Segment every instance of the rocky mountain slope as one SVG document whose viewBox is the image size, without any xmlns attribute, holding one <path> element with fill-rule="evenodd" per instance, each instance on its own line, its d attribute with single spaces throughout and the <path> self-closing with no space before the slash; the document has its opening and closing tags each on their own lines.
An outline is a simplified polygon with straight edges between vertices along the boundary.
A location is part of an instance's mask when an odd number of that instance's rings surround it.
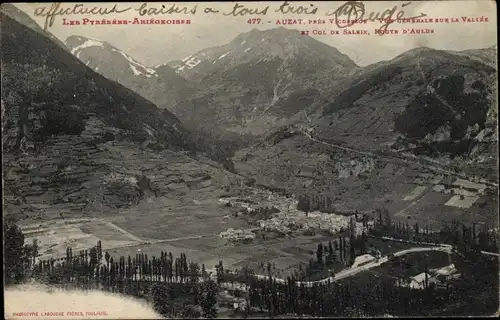
<svg viewBox="0 0 500 320">
<path fill-rule="evenodd" d="M 9 17 L 15 20 L 34 31 L 39 33 L 47 37 L 48 37 L 62 48 L 67 51 L 68 50 L 64 43 L 58 39 L 51 33 L 47 30 L 43 30 L 34 20 L 30 18 L 28 14 L 17 8 L 14 4 L 4 3 L 1 6 L 1 11 L 9 15 Z"/>
<path fill-rule="evenodd" d="M 496 76 L 497 70 L 489 65 L 463 55 L 425 48 L 419 48 L 407 52 L 386 63 L 382 63 L 349 82 L 349 88 L 334 98 L 332 103 L 326 106 L 321 116 L 313 126 L 317 128 L 315 135 L 327 140 L 332 136 L 336 140 L 367 150 L 380 150 L 387 149 L 409 152 L 434 158 L 445 157 L 452 158 L 465 155 L 473 156 L 474 147 L 486 143 L 495 141 L 496 118 L 492 115 L 496 107 L 496 87 L 492 79 Z"/>
<path fill-rule="evenodd" d="M 280 186 L 295 190 L 310 187 L 320 190 L 337 180 L 354 179 L 377 166 L 372 160 L 381 158 L 376 155 L 386 155 L 396 158 L 428 159 L 429 163 L 436 160 L 442 166 L 492 180 L 498 180 L 498 149 L 496 89 L 495 77 L 498 71 L 488 64 L 461 53 L 446 52 L 427 48 L 419 48 L 407 52 L 391 60 L 378 63 L 356 71 L 353 77 L 342 83 L 342 92 L 325 97 L 330 101 L 299 125 L 285 127 L 261 140 L 258 144 L 238 152 L 234 159 L 236 169 L 260 177 L 260 183 L 275 187 Z M 324 177 L 331 171 L 332 176 Z"/>
<path fill-rule="evenodd" d="M 254 29 L 246 33 L 241 34 L 228 44 L 202 50 L 179 61 L 173 61 L 168 64 L 189 80 L 204 84 L 205 88 L 176 107 L 175 112 L 182 118 L 187 115 L 201 119 L 212 118 L 214 124 L 234 131 L 261 134 L 281 123 L 286 123 L 305 108 L 313 108 L 323 100 L 322 95 L 328 91 L 336 91 L 337 84 L 350 75 L 354 69 L 358 68 L 354 62 L 336 49 L 302 34 L 298 31 L 281 28 L 262 31 Z"/>
<path fill-rule="evenodd" d="M 168 111 L 159 109 L 152 103 L 121 85 L 112 81 L 93 71 L 42 33 L 36 32 L 11 18 L 9 12 L 2 11 L 0 15 L 2 31 L 2 107 L 5 111 L 3 139 L 4 214 L 20 218 L 34 218 L 47 219 L 58 215 L 72 216 L 111 213 L 121 207 L 133 206 L 150 198 L 184 190 L 204 188 L 225 183 L 226 172 L 220 165 L 206 160 L 202 163 L 190 157 L 184 150 L 192 147 L 186 140 L 187 133 L 178 119 Z"/>
<path fill-rule="evenodd" d="M 334 48 L 329 46 L 310 37 L 302 36 L 298 30 L 292 30 L 281 27 L 262 31 L 255 29 L 241 34 L 229 43 L 221 46 L 204 49 L 179 61 L 174 61 L 167 63 L 180 74 L 191 81 L 202 81 L 208 77 L 214 78 L 229 72 L 235 72 L 230 70 L 240 65 L 259 61 L 266 61 L 278 58 L 289 63 L 288 67 L 305 70 L 316 70 L 312 64 L 320 61 L 327 62 L 329 67 L 335 65 L 339 70 L 357 66 L 351 59 Z M 302 66 L 291 64 L 297 58 L 309 62 Z M 315 58 L 310 60 L 307 58 Z M 326 61 L 332 59 L 334 61 Z"/>
<path fill-rule="evenodd" d="M 81 61 L 96 72 L 129 88 L 156 104 L 160 106 L 171 110 L 172 106 L 184 99 L 186 95 L 190 93 L 192 89 L 188 82 L 182 77 L 176 74 L 173 69 L 166 66 L 162 66 L 155 68 L 147 66 L 137 61 L 129 55 L 106 42 L 81 36 L 70 36 L 65 40 L 65 44 L 73 54 Z"/>
<path fill-rule="evenodd" d="M 480 59 L 484 62 L 489 64 L 493 66 L 497 66 L 498 60 L 497 45 L 490 46 L 492 47 L 481 49 L 475 49 L 465 50 L 460 53 L 462 53 L 470 56 L 479 58 Z"/>
<path fill-rule="evenodd" d="M 291 119 L 303 117 L 302 111 L 305 107 L 313 109 L 323 103 L 322 96 L 325 92 L 336 91 L 339 83 L 350 75 L 358 68 L 348 57 L 332 47 L 306 36 L 301 35 L 298 31 L 280 28 L 263 31 L 255 30 L 241 34 L 228 44 L 202 50 L 178 61 L 173 61 L 153 68 L 144 66 L 125 53 L 101 41 L 72 35 L 65 42 L 75 56 L 97 72 L 130 88 L 156 104 L 161 108 L 167 108 L 179 117 L 187 127 L 197 128 L 201 122 L 208 131 L 227 129 L 240 133 L 261 134 L 276 127 L 280 123 L 288 123 Z"/>
</svg>

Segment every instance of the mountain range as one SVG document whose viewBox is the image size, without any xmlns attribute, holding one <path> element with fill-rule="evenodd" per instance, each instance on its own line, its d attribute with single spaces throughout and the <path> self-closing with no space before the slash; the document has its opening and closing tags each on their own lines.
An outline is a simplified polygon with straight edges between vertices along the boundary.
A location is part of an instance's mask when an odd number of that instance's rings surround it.
<svg viewBox="0 0 500 320">
<path fill-rule="evenodd" d="M 238 151 L 234 159 L 236 170 L 255 175 L 260 184 L 297 191 L 305 188 L 321 190 L 333 184 L 343 185 L 345 178 L 354 178 L 363 173 L 364 168 L 373 167 L 375 159 L 385 158 L 424 159 L 431 163 L 494 181 L 498 179 L 497 159 L 498 153 L 496 70 L 488 62 L 474 57 L 482 57 L 484 52 L 497 50 L 493 48 L 473 52 L 474 58 L 467 54 L 443 51 L 426 48 L 418 48 L 409 51 L 389 61 L 385 61 L 360 69 L 341 85 L 341 92 L 327 97 L 328 102 L 297 124 L 283 128 L 260 139 L 259 143 Z"/>
<path fill-rule="evenodd" d="M 189 133 L 176 116 L 165 109 L 161 109 L 135 92 L 97 73 L 76 58 L 70 51 L 65 49 L 48 33 L 34 28 L 30 28 L 19 22 L 28 19 L 22 12 L 12 9 L 12 5 L 2 5 L 0 13 L 2 38 L 2 86 L 1 99 L 6 118 L 2 118 L 3 166 L 5 214 L 21 218 L 37 218 L 63 215 L 89 215 L 105 210 L 109 212 L 137 204 L 142 199 L 174 192 L 188 181 L 190 186 L 183 189 L 197 188 L 199 183 L 210 185 L 211 175 L 229 174 L 218 164 L 204 158 L 202 163 L 192 157 L 193 144 Z M 177 167 L 169 166 L 173 162 Z"/>
<path fill-rule="evenodd" d="M 410 100 L 419 100 L 425 91 L 432 90 L 432 83 L 446 75 L 471 74 L 481 82 L 486 75 L 487 86 L 477 95 L 488 95 L 486 104 L 491 105 L 493 83 L 488 82 L 496 71 L 495 65 L 496 47 L 458 52 L 420 48 L 409 51 L 389 61 L 384 61 L 365 67 L 357 66 L 351 59 L 334 48 L 310 37 L 301 35 L 299 31 L 279 28 L 260 31 L 256 29 L 241 34 L 228 44 L 201 50 L 180 60 L 171 61 L 150 70 L 151 75 L 157 75 L 159 70 L 170 76 L 137 76 L 130 66 L 139 64 L 124 53 L 108 45 L 90 46 L 77 46 L 86 39 L 79 37 L 68 37 L 66 44 L 82 61 L 96 69 L 101 60 L 118 54 L 123 57 L 113 58 L 117 63 L 109 64 L 101 73 L 127 86 L 154 102 L 161 108 L 166 108 L 178 116 L 187 127 L 196 128 L 201 123 L 210 130 L 251 134 L 259 136 L 271 134 L 282 126 L 313 117 L 318 118 L 318 124 L 328 136 L 348 136 L 343 132 L 330 132 L 330 122 L 336 122 L 338 116 L 353 104 L 368 106 L 365 101 L 378 105 L 386 104 L 390 105 L 380 114 L 379 106 L 368 112 L 361 112 L 362 108 L 353 108 L 370 119 L 349 119 L 335 126 L 336 130 L 347 130 L 353 123 L 376 123 L 383 132 L 399 132 L 406 138 L 414 139 L 416 132 L 404 132 L 413 129 L 405 126 L 404 114 L 398 114 L 410 104 Z M 441 118 L 427 129 L 418 119 L 412 123 L 414 128 L 422 128 L 419 139 L 432 135 L 444 124 Z M 489 114 L 489 119 L 495 119 L 494 107 L 483 115 Z M 160 82 L 167 84 L 159 90 L 157 78 L 165 79 Z M 419 116 L 423 119 L 429 115 L 422 111 Z M 384 144 L 395 137 L 390 133 Z M 406 115 L 412 119 L 413 115 L 407 110 Z M 461 136 L 465 134 L 466 129 L 461 128 Z M 392 88 L 391 92 L 386 92 L 384 88 Z M 364 129 L 355 134 L 363 135 Z M 164 94 L 167 85 L 169 94 Z M 361 139 L 371 144 L 370 139 Z M 148 93 L 144 88 L 150 88 Z"/>
<path fill-rule="evenodd" d="M 295 30 L 280 28 L 261 31 L 255 29 L 240 35 L 225 45 L 203 49 L 184 58 L 153 67 L 140 62 L 127 53 L 103 41 L 75 35 L 69 37 L 62 43 L 19 10 L 2 5 L 2 103 L 7 106 L 6 139 L 6 185 L 9 190 L 9 209 L 19 212 L 29 203 L 32 210 L 41 210 L 45 203 L 75 203 L 76 211 L 90 208 L 106 176 L 122 177 L 120 191 L 108 191 L 111 203 L 131 203 L 148 193 L 169 192 L 173 181 L 191 181 L 185 171 L 203 167 L 203 177 L 218 175 L 239 179 L 236 173 L 255 178 L 260 185 L 297 191 L 306 188 L 324 189 L 332 184 L 333 179 L 341 186 L 343 179 L 356 179 L 368 167 L 379 166 L 374 158 L 387 157 L 420 161 L 493 180 L 498 180 L 496 47 L 456 52 L 423 47 L 410 50 L 392 59 L 361 67 L 340 51 Z M 166 165 L 177 161 L 187 163 L 173 180 Z M 206 165 L 191 156 L 198 151 L 209 152 L 219 163 L 205 159 Z M 155 169 L 150 166 L 161 159 L 164 163 Z M 129 194 L 126 200 L 117 194 Z M 339 152 L 324 151 L 335 147 Z M 98 203 L 111 205 L 102 199 Z"/>
<path fill-rule="evenodd" d="M 180 60 L 168 62 L 155 68 L 149 68 L 150 75 L 139 75 L 132 65 L 141 65 L 126 54 L 107 44 L 95 45 L 80 45 L 99 42 L 74 36 L 67 39 L 66 44 L 81 60 L 96 70 L 106 64 L 102 74 L 127 86 L 154 102 L 160 107 L 169 109 L 189 127 L 196 127 L 201 122 L 215 130 L 222 128 L 226 131 L 256 135 L 270 134 L 281 126 L 296 122 L 313 114 L 338 113 L 330 111 L 340 109 L 365 95 L 370 100 L 381 102 L 391 96 L 400 106 L 390 108 L 393 112 L 384 111 L 390 119 L 381 118 L 386 122 L 393 122 L 396 113 L 408 104 L 407 98 L 432 82 L 438 73 L 429 71 L 449 59 L 445 64 L 452 64 L 465 74 L 477 67 L 490 75 L 496 72 L 494 64 L 496 47 L 458 52 L 442 51 L 425 48 L 414 49 L 391 60 L 381 62 L 362 68 L 336 49 L 310 37 L 301 35 L 299 31 L 279 28 L 262 31 L 255 29 L 241 34 L 228 44 L 201 50 Z M 388 95 L 384 93 L 372 96 L 374 88 L 392 87 L 395 92 Z M 407 97 L 399 97 L 409 86 L 413 88 Z M 408 71 L 416 65 L 423 71 L 412 74 Z M 444 66 L 437 69 L 449 75 Z M 402 115 L 397 123 L 401 126 L 404 121 Z M 441 125 L 435 124 L 430 135 Z M 113 57 L 114 64 L 104 63 Z M 370 116 L 375 123 L 379 116 Z M 420 122 L 416 121 L 414 126 L 421 127 Z M 373 90 L 367 93 L 363 87 Z M 157 76 L 160 72 L 167 76 Z M 427 72 L 430 78 L 424 78 Z M 158 82 L 165 84 L 158 87 Z"/>
<path fill-rule="evenodd" d="M 160 66 L 156 68 L 146 66 L 135 60 L 129 55 L 105 42 L 95 39 L 78 36 L 70 36 L 65 41 L 65 45 L 71 52 L 74 55 L 87 66 L 96 72 L 108 78 L 118 82 L 145 97 L 152 102 L 165 107 L 170 106 L 169 110 L 184 97 L 191 93 L 192 89 L 189 83 L 172 69 L 166 66 Z"/>
<path fill-rule="evenodd" d="M 169 92 L 177 97 L 173 100 L 162 94 L 165 90 L 157 86 L 157 77 L 136 76 L 128 65 L 133 65 L 123 52 L 117 53 L 116 49 L 108 45 L 99 45 L 94 41 L 80 37 L 69 37 L 65 42 L 68 46 L 83 62 L 104 75 L 121 83 L 142 94 L 162 108 L 167 108 L 175 114 L 189 127 L 195 127 L 202 121 L 211 127 L 253 134 L 262 134 L 277 127 L 279 123 L 288 123 L 290 118 L 303 109 L 303 104 L 313 104 L 322 100 L 323 87 L 335 92 L 336 84 L 350 75 L 358 67 L 351 59 L 334 48 L 312 38 L 302 36 L 299 31 L 279 28 L 264 31 L 254 30 L 242 34 L 226 45 L 204 49 L 178 61 L 172 61 L 154 68 L 151 72 L 171 75 L 163 82 L 168 83 Z M 112 56 L 114 62 L 103 69 L 101 61 L 108 61 Z M 150 91 L 146 93 L 143 87 L 149 87 Z M 81 46 L 85 40 L 88 45 Z"/>
</svg>

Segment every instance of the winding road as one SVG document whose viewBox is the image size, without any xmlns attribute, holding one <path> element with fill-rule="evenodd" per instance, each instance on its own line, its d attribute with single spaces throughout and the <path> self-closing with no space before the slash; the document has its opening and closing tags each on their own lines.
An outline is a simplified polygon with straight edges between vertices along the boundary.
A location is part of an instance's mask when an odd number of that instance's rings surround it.
<svg viewBox="0 0 500 320">
<path fill-rule="evenodd" d="M 313 137 L 308 131 L 300 128 L 301 133 L 305 135 L 309 139 L 314 142 L 318 143 L 335 148 L 358 154 L 375 158 L 382 158 L 394 160 L 399 162 L 402 161 L 407 163 L 411 163 L 415 164 L 432 171 L 442 173 L 448 175 L 454 176 L 474 182 L 484 184 L 495 187 L 498 187 L 498 183 L 482 179 L 472 178 L 460 173 L 421 163 L 420 161 L 415 161 L 405 158 L 396 157 L 385 155 L 375 153 L 367 151 L 362 151 L 352 148 L 329 143 L 318 139 Z"/>
<path fill-rule="evenodd" d="M 374 261 L 364 264 L 364 265 L 348 269 L 345 269 L 332 276 L 320 280 L 314 281 L 299 281 L 295 283 L 298 285 L 303 285 L 307 287 L 310 287 L 316 284 L 325 284 L 325 283 L 338 281 L 355 275 L 359 273 L 379 266 L 389 261 L 389 256 L 385 256 Z M 439 246 L 437 247 L 431 247 L 427 248 L 423 247 L 419 247 L 407 249 L 394 253 L 394 256 L 402 256 L 408 254 L 417 252 L 438 251 L 449 253 L 453 252 L 451 246 Z M 259 275 L 255 275 L 259 279 L 269 279 L 269 276 Z M 279 283 L 285 283 L 286 280 L 277 278 L 273 278 Z"/>
<path fill-rule="evenodd" d="M 312 281 L 297 281 L 295 284 L 299 286 L 303 284 L 307 287 L 310 287 L 316 284 L 325 284 L 325 283 L 338 281 L 355 275 L 361 272 L 380 266 L 389 261 L 389 256 L 385 256 L 376 260 L 354 268 L 344 269 L 332 276 L 320 280 Z M 415 242 L 398 239 L 383 237 L 383 239 L 388 240 L 401 242 L 414 243 L 422 245 L 428 245 L 432 247 L 415 247 L 399 251 L 393 254 L 396 257 L 398 257 L 413 253 L 420 252 L 440 251 L 450 254 L 453 252 L 453 246 L 446 244 L 437 244 L 421 242 Z M 255 274 L 253 276 L 260 280 L 269 280 L 270 277 L 265 275 Z M 481 251 L 482 254 L 492 256 L 499 257 L 498 253 L 483 251 Z M 207 269 L 207 272 L 212 274 L 212 278 L 215 278 L 216 273 L 216 269 Z M 276 282 L 284 284 L 286 280 L 281 278 L 273 277 Z M 243 290 L 247 287 L 242 283 L 236 283 L 236 286 Z M 235 286 L 233 283 L 232 285 L 233 289 Z"/>
</svg>

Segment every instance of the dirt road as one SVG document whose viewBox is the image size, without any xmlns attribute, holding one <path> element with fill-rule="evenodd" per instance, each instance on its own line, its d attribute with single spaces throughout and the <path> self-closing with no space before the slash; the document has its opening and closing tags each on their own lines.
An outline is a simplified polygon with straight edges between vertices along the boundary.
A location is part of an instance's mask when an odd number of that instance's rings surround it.
<svg viewBox="0 0 500 320">
<path fill-rule="evenodd" d="M 432 171 L 448 175 L 457 177 L 474 182 L 484 184 L 495 187 L 498 187 L 498 183 L 491 181 L 469 177 L 463 174 L 433 166 L 421 163 L 421 162 L 416 160 L 412 160 L 405 158 L 394 157 L 386 155 L 377 154 L 372 152 L 366 151 L 357 150 L 353 148 L 338 145 L 329 143 L 318 139 L 313 137 L 310 133 L 305 130 L 301 130 L 301 133 L 305 135 L 306 137 L 312 141 L 335 148 L 370 157 L 375 158 L 381 158 L 390 159 L 396 161 L 415 164 Z"/>
</svg>

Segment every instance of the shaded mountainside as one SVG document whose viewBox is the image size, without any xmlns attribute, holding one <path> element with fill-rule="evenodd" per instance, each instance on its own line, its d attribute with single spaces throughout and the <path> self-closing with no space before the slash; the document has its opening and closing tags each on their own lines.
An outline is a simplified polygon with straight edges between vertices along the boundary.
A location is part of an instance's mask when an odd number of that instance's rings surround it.
<svg viewBox="0 0 500 320">
<path fill-rule="evenodd" d="M 126 88 L 97 74 L 76 59 L 68 52 L 64 51 L 48 38 L 32 31 L 2 13 L 2 71 L 3 83 L 2 98 L 9 107 L 7 112 L 12 112 L 24 122 L 41 118 L 38 127 L 31 123 L 27 125 L 23 123 L 18 127 L 19 135 L 18 140 L 27 135 L 42 139 L 51 134 L 64 133 L 78 134 L 82 132 L 85 118 L 93 114 L 107 125 L 126 131 L 140 141 L 154 140 L 166 146 L 182 145 L 184 131 L 178 119 L 170 113 L 159 109 L 153 104 Z M 11 124 L 16 123 L 13 117 Z M 9 129 L 15 130 L 15 126 Z"/>
<path fill-rule="evenodd" d="M 1 10 L 15 20 L 27 27 L 43 35 L 48 37 L 62 48 L 67 51 L 66 46 L 58 39 L 52 34 L 48 31 L 44 30 L 27 14 L 12 4 L 6 3 L 1 5 Z"/>
<path fill-rule="evenodd" d="M 184 99 L 186 95 L 192 91 L 190 84 L 182 77 L 176 74 L 172 69 L 167 66 L 162 66 L 158 68 L 154 68 L 146 66 L 137 61 L 129 55 L 106 42 L 81 36 L 70 36 L 65 40 L 65 44 L 76 57 L 96 72 L 129 88 L 161 107 L 171 110 L 173 105 Z"/>
<path fill-rule="evenodd" d="M 312 109 L 324 102 L 322 95 L 331 91 L 335 92 L 338 84 L 358 68 L 353 61 L 336 49 L 310 37 L 301 35 L 299 31 L 282 28 L 278 28 L 262 31 L 254 30 L 241 34 L 228 44 L 202 50 L 179 61 L 170 62 L 169 66 L 188 79 L 203 84 L 204 88 L 176 107 L 175 112 L 180 118 L 193 123 L 198 122 L 202 119 L 211 119 L 214 127 L 222 127 L 230 130 L 255 134 L 262 134 L 294 119 L 306 107 Z"/>
<path fill-rule="evenodd" d="M 488 48 L 480 49 L 473 49 L 461 51 L 461 53 L 466 54 L 470 56 L 476 57 L 489 64 L 493 66 L 496 66 L 498 62 L 498 58 L 497 45 L 495 45 Z"/>
<path fill-rule="evenodd" d="M 282 186 L 294 191 L 309 187 L 319 191 L 338 182 L 340 188 L 347 187 L 346 179 L 362 185 L 363 171 L 371 172 L 377 166 L 383 168 L 386 163 L 372 154 L 388 154 L 393 157 L 426 158 L 450 169 L 455 168 L 460 172 L 494 181 L 498 179 L 498 138 L 496 108 L 496 69 L 482 62 L 465 55 L 424 48 L 420 48 L 406 52 L 390 61 L 386 61 L 355 71 L 355 75 L 342 84 L 343 91 L 326 98 L 330 101 L 300 125 L 286 126 L 263 139 L 259 143 L 238 152 L 233 160 L 238 171 L 256 175 L 257 182 L 275 187 Z M 361 187 L 360 194 L 367 192 Z M 333 148 L 329 144 L 340 148 Z"/>
<path fill-rule="evenodd" d="M 2 38 L 2 110 L 5 106 L 5 126 L 3 130 L 3 164 L 5 213 L 18 218 L 36 217 L 46 219 L 62 214 L 69 215 L 93 215 L 135 205 L 149 197 L 157 197 L 174 192 L 184 192 L 217 185 L 224 184 L 226 175 L 233 176 L 216 163 L 206 160 L 202 163 L 190 157 L 185 149 L 193 147 L 186 140 L 189 136 L 178 119 L 166 110 L 160 110 L 153 104 L 130 90 L 96 73 L 44 35 L 26 27 L 2 12 L 1 16 Z"/>
<path fill-rule="evenodd" d="M 322 116 L 311 126 L 315 128 L 315 135 L 327 140 L 333 139 L 367 150 L 381 150 L 391 147 L 409 152 L 435 157 L 447 156 L 451 158 L 470 155 L 476 145 L 489 144 L 496 141 L 496 119 L 494 115 L 496 107 L 496 85 L 493 80 L 497 72 L 495 68 L 464 55 L 425 48 L 419 48 L 407 52 L 386 63 L 382 63 L 348 82 L 349 88 L 336 97 L 324 109 Z"/>
<path fill-rule="evenodd" d="M 87 66 L 96 72 L 129 88 L 154 103 L 160 104 L 164 109 L 165 114 L 170 114 L 169 110 L 184 97 L 194 90 L 194 86 L 168 66 L 163 65 L 152 68 L 144 65 L 134 59 L 129 55 L 105 42 L 80 36 L 69 36 L 65 42 L 71 53 Z M 235 150 L 244 144 L 245 137 L 237 134 L 228 134 L 222 135 L 206 128 L 206 118 L 201 126 L 197 123 L 190 127 L 188 132 L 183 136 L 193 150 L 207 153 L 209 157 L 224 164 L 229 170 L 232 166 L 229 160 Z"/>
</svg>

